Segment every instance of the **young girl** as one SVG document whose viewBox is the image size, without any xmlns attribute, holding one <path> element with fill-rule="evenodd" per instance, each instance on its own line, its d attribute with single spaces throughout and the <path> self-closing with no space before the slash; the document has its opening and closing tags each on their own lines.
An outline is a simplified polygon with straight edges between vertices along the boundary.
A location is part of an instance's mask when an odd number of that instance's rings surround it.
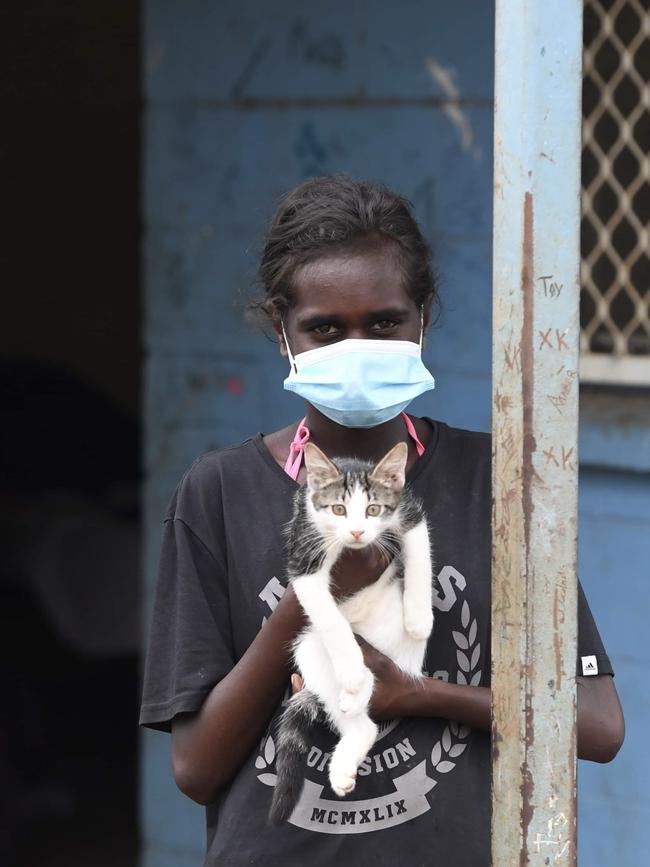
<svg viewBox="0 0 650 867">
<path fill-rule="evenodd" d="M 275 432 L 206 454 L 191 466 L 178 486 L 165 518 L 161 563 L 147 655 L 140 724 L 172 733 L 173 772 L 180 790 L 207 808 L 207 865 L 422 865 L 476 866 L 490 864 L 490 436 L 452 428 L 438 420 L 410 417 L 402 411 L 412 398 L 433 384 L 419 357 L 435 294 L 428 249 L 406 200 L 382 186 L 335 176 L 308 180 L 284 196 L 269 230 L 260 268 L 266 295 L 260 306 L 276 330 L 282 355 L 288 359 L 287 386 L 307 399 L 303 419 Z M 285 589 L 283 529 L 291 514 L 292 497 L 305 476 L 301 448 L 308 439 L 330 456 L 352 456 L 377 461 L 398 441 L 408 443 L 407 480 L 426 507 L 435 553 L 435 627 L 427 650 L 425 683 L 415 686 L 385 657 L 363 643 L 364 658 L 376 678 L 370 713 L 380 724 L 376 743 L 360 768 L 354 793 L 341 800 L 328 787 L 327 763 L 336 735 L 319 726 L 307 759 L 301 808 L 279 829 L 266 822 L 274 784 L 275 724 L 291 675 L 290 644 L 306 621 L 292 589 Z M 610 664 L 580 588 L 578 657 L 596 657 L 598 676 L 579 677 L 578 733 L 580 757 L 609 762 L 622 742 L 623 724 Z M 348 551 L 335 566 L 333 592 L 346 596 L 376 580 L 386 565 L 373 550 Z M 348 352 L 355 340 L 354 366 Z M 325 346 L 332 350 L 303 356 Z"/>
</svg>

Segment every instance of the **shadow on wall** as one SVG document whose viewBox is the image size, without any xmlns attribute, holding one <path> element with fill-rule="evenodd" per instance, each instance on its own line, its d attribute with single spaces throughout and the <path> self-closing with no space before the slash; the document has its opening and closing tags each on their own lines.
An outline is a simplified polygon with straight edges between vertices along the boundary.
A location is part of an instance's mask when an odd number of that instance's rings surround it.
<svg viewBox="0 0 650 867">
<path fill-rule="evenodd" d="M 0 570 L 0 676 L 4 687 L 0 712 L 0 776 L 1 780 L 0 862 L 4 865 L 135 865 L 136 845 L 136 735 L 139 621 L 138 424 L 106 398 L 63 371 L 39 365 L 4 361 L 0 362 L 0 390 L 4 397 L 3 424 L 0 433 L 0 493 L 5 515 L 0 532 L 3 553 Z"/>
</svg>

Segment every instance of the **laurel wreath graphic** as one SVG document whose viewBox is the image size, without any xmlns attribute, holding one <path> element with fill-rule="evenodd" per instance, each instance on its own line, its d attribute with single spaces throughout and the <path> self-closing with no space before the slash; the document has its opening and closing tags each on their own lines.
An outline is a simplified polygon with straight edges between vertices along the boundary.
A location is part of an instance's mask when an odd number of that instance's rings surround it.
<svg viewBox="0 0 650 867">
<path fill-rule="evenodd" d="M 460 684 L 476 686 L 481 682 L 482 670 L 477 668 L 480 658 L 480 642 L 476 642 L 477 632 L 477 619 L 472 617 L 468 601 L 464 600 L 461 609 L 461 619 L 462 631 L 453 630 L 452 635 L 457 648 L 456 655 L 459 667 L 456 676 L 456 682 Z M 449 760 L 459 757 L 467 747 L 467 739 L 471 731 L 471 727 L 451 720 L 445 728 L 441 737 L 434 745 L 430 756 L 433 769 L 439 773 L 446 774 L 456 766 L 456 762 Z"/>
<path fill-rule="evenodd" d="M 464 600 L 461 609 L 461 620 L 462 630 L 454 630 L 452 634 L 456 647 L 456 655 L 459 667 L 456 676 L 456 683 L 465 685 L 478 686 L 482 675 L 482 670 L 478 668 L 481 646 L 476 640 L 477 634 L 477 619 L 472 617 L 468 602 Z M 441 774 L 446 774 L 456 766 L 456 762 L 450 760 L 459 758 L 467 747 L 467 740 L 472 727 L 451 721 L 445 727 L 441 737 L 433 746 L 430 758 L 433 770 Z M 255 767 L 261 772 L 256 778 L 265 785 L 276 786 L 277 775 L 266 770 L 274 763 L 276 752 L 275 745 L 271 734 L 261 741 L 260 752 L 255 761 Z"/>
<path fill-rule="evenodd" d="M 274 762 L 276 752 L 273 737 L 269 734 L 267 738 L 262 740 L 262 744 L 260 748 L 260 754 L 256 757 L 255 766 L 258 770 L 264 770 Z M 257 775 L 257 779 L 265 785 L 276 786 L 277 776 L 275 773 L 265 772 Z"/>
</svg>

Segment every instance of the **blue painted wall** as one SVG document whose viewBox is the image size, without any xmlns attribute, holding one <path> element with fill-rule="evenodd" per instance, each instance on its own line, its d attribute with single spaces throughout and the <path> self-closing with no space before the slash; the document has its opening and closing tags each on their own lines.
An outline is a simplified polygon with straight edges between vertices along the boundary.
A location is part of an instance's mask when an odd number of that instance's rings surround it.
<svg viewBox="0 0 650 867">
<path fill-rule="evenodd" d="M 282 426 L 300 414 L 300 403 L 280 387 L 287 370 L 274 345 L 243 322 L 243 308 L 252 291 L 263 228 L 280 193 L 309 175 L 342 171 L 389 183 L 411 198 L 436 256 L 442 287 L 443 315 L 428 341 L 425 355 L 438 387 L 412 407 L 456 425 L 486 430 L 490 427 L 492 102 L 493 30 L 492 4 L 458 0 L 454 4 L 374 2 L 370 16 L 364 4 L 245 0 L 148 0 L 145 4 L 144 88 L 145 92 L 144 200 L 147 376 L 146 397 L 146 598 L 150 604 L 157 565 L 161 515 L 184 468 L 202 451 Z M 648 533 L 649 498 L 647 476 L 601 472 L 620 429 L 615 421 L 589 435 L 583 446 L 596 467 L 584 470 L 582 496 L 581 574 L 616 668 L 630 719 L 640 713 L 643 700 L 632 688 L 632 672 L 649 661 L 639 636 Z M 637 852 L 650 803 L 640 784 L 650 769 L 634 731 L 615 766 L 581 769 L 581 865 L 639 864 L 631 855 L 624 861 L 621 846 Z M 182 867 L 201 864 L 204 843 L 203 810 L 177 792 L 171 779 L 168 735 L 146 732 L 142 741 L 142 797 L 143 863 L 149 867 Z M 617 840 L 617 856 L 610 861 L 595 857 L 605 850 Z M 450 111 L 444 97 L 458 94 L 459 112 Z"/>
<path fill-rule="evenodd" d="M 581 867 L 599 867 L 605 865 L 632 867 L 648 863 L 647 828 L 650 821 L 650 799 L 647 782 L 650 771 L 650 758 L 647 747 L 648 723 L 650 719 L 650 694 L 644 683 L 650 665 L 650 650 L 645 638 L 649 618 L 648 589 L 650 570 L 650 488 L 648 474 L 625 473 L 591 466 L 580 473 L 580 573 L 585 583 L 593 611 L 616 673 L 615 682 L 625 710 L 627 729 L 626 741 L 614 763 L 607 765 L 579 762 L 579 850 Z"/>
</svg>

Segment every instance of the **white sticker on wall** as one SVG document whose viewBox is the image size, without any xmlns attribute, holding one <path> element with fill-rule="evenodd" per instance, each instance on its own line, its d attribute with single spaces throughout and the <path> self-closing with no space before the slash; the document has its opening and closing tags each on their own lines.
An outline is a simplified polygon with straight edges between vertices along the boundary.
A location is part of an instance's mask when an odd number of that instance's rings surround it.
<svg viewBox="0 0 650 867">
<path fill-rule="evenodd" d="M 596 656 L 591 655 L 581 657 L 582 667 L 582 672 L 583 676 L 596 675 L 598 674 L 598 665 L 597 661 Z"/>
</svg>

